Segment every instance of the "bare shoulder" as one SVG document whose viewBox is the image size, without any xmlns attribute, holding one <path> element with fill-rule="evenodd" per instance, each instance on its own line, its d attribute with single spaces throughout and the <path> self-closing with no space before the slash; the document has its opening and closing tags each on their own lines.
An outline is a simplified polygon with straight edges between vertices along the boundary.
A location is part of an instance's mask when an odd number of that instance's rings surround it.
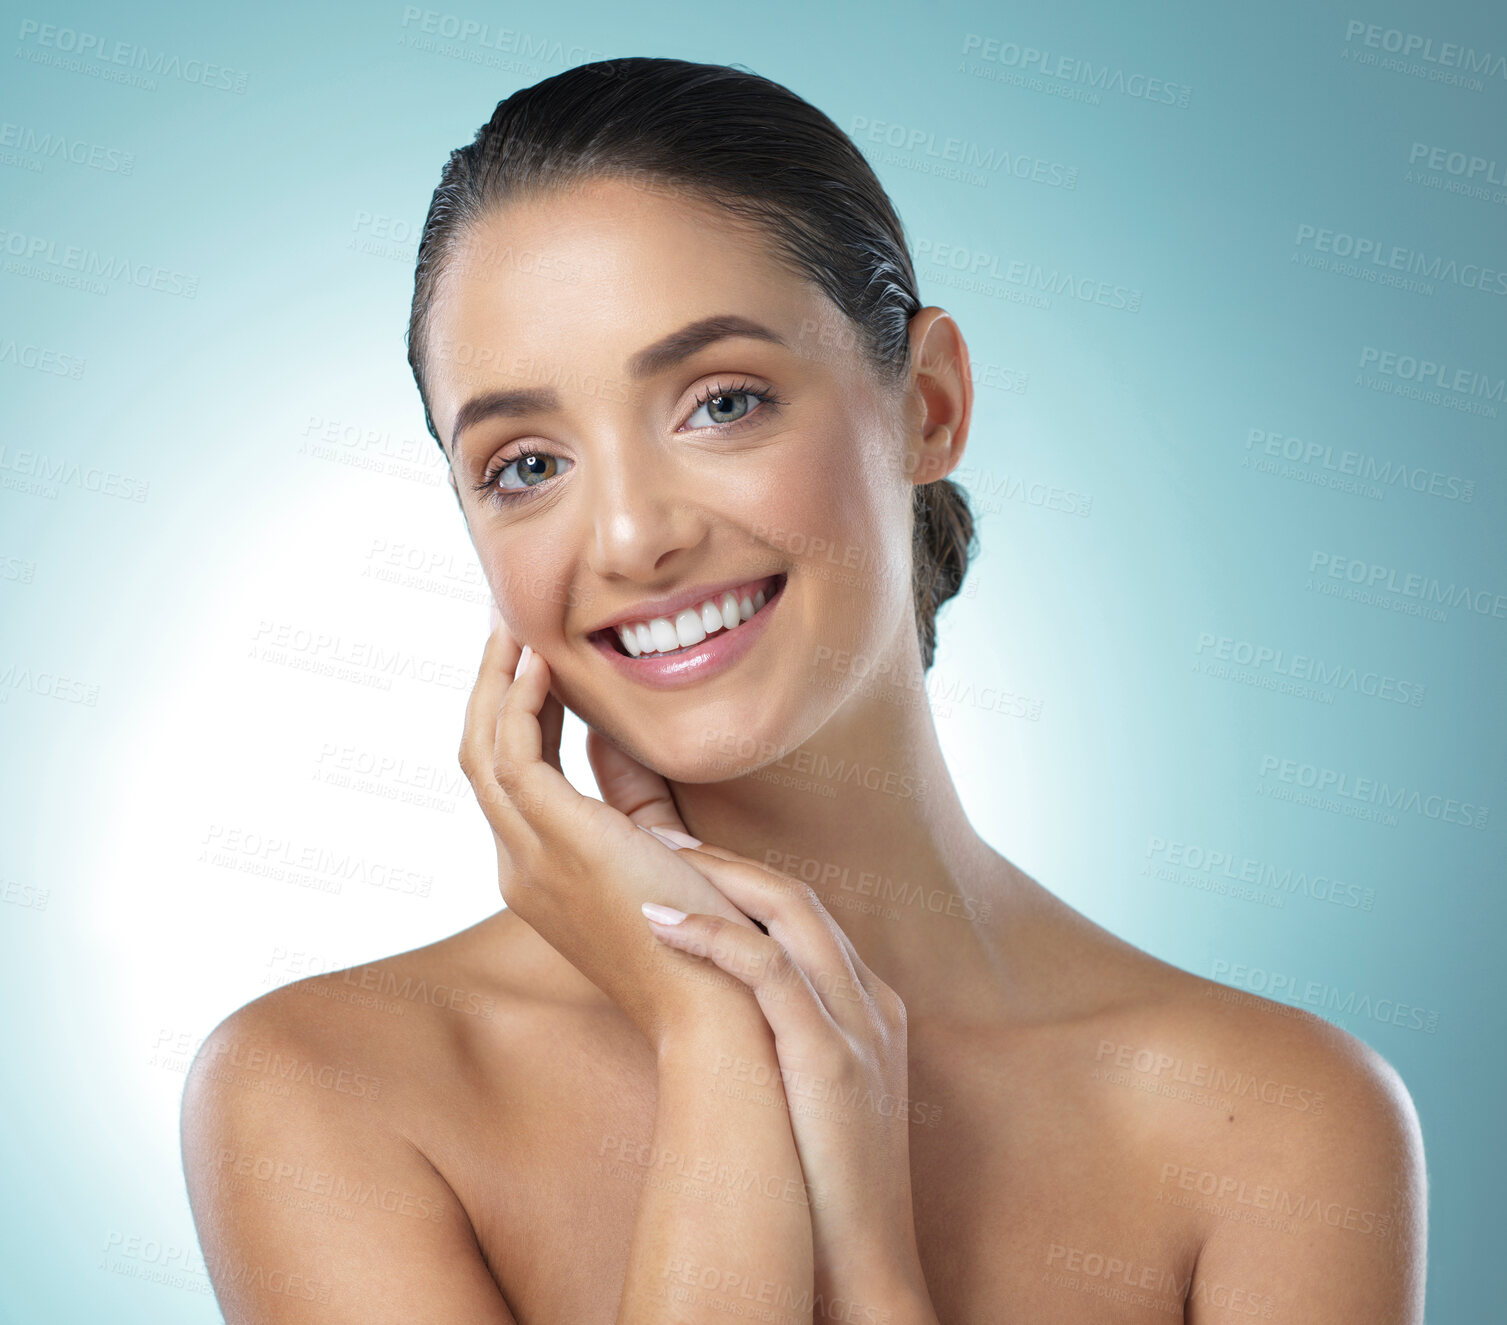
<svg viewBox="0 0 1507 1325">
<path fill-rule="evenodd" d="M 479 1020 L 487 995 L 464 959 L 464 945 L 453 942 L 294 982 L 260 996 L 229 1015 L 207 1037 L 190 1069 L 182 1100 L 181 1141 L 191 1205 L 211 1277 L 227 1320 L 265 1322 L 304 1319 L 312 1301 L 326 1320 L 377 1321 L 427 1316 L 444 1304 L 459 1318 L 511 1322 L 503 1294 L 481 1255 L 467 1213 L 446 1179 L 411 1136 L 415 1102 L 448 1072 L 451 1076 L 468 1034 L 460 1019 Z"/>
<path fill-rule="evenodd" d="M 211 1084 L 236 1085 L 245 1093 L 286 1099 L 290 1087 L 302 1085 L 377 1107 L 396 1100 L 401 1080 L 454 1049 L 469 1023 L 493 1023 L 506 986 L 476 956 L 477 936 L 491 921 L 445 939 L 365 963 L 294 980 L 257 997 L 227 1016 L 206 1038 L 192 1068 L 186 1102 Z"/>
<path fill-rule="evenodd" d="M 1334 1323 L 1422 1320 L 1427 1194 L 1422 1133 L 1413 1100 L 1396 1069 L 1367 1043 L 1308 1011 L 1227 987 L 1180 970 L 1111 938 L 1100 951 L 1105 988 L 1115 992 L 1091 1016 L 1095 1073 L 1143 1151 L 1147 1200 L 1183 1227 L 1198 1252 L 1188 1319 L 1204 1320 L 1234 1292 L 1270 1304 L 1278 1318 L 1320 1319 Z"/>
</svg>

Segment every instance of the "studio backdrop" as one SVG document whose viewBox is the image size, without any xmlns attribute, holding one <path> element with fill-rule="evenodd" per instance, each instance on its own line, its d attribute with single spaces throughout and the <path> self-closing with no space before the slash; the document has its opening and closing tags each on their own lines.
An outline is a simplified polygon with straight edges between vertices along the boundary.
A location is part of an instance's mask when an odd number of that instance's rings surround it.
<svg viewBox="0 0 1507 1325">
<path fill-rule="evenodd" d="M 122 6 L 7 5 L 0 98 L 0 893 L 5 1191 L 0 1320 L 201 1323 L 219 1319 L 191 1220 L 178 1152 L 179 1099 L 196 1046 L 225 1015 L 271 987 L 439 940 L 499 907 L 494 849 L 455 752 L 488 621 L 488 593 L 404 358 L 417 238 L 441 165 L 513 90 L 591 59 L 646 54 L 745 65 L 816 103 L 863 149 L 904 219 L 924 301 L 951 311 L 971 347 L 976 409 L 959 480 L 978 514 L 980 553 L 943 615 L 927 694 L 972 821 L 996 848 L 1095 921 L 1168 962 L 1240 990 L 1317 1012 L 1376 1048 L 1405 1079 L 1422 1120 L 1430 1180 L 1429 1319 L 1479 1322 L 1495 1314 L 1503 1154 L 1504 703 L 1507 643 L 1507 12 L 1486 3 L 1064 4 L 671 4 Z M 578 720 L 565 728 L 566 774 L 594 793 Z"/>
</svg>

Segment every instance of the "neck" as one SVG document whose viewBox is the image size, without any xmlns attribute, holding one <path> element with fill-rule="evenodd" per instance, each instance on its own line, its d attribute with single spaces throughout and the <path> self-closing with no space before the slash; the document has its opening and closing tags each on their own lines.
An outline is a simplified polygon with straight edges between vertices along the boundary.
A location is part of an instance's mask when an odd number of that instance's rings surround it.
<svg viewBox="0 0 1507 1325">
<path fill-rule="evenodd" d="M 946 766 L 923 688 L 879 682 L 854 693 L 809 741 L 752 773 L 723 781 L 669 784 L 690 834 L 807 882 L 869 968 L 900 994 L 912 1015 L 967 1016 L 997 983 L 1001 968 L 1000 920 L 1019 874 L 972 829 Z"/>
</svg>

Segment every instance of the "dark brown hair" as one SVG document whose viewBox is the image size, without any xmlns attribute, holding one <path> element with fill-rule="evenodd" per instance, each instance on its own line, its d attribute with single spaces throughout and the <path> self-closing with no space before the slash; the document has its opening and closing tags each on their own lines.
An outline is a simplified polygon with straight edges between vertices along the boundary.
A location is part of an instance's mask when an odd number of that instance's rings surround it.
<svg viewBox="0 0 1507 1325">
<path fill-rule="evenodd" d="M 635 56 L 581 65 L 520 90 L 500 103 L 470 145 L 452 151 L 428 210 L 418 252 L 407 344 L 429 431 L 438 441 L 425 386 L 429 310 L 454 245 L 467 228 L 510 202 L 606 176 L 624 176 L 666 186 L 714 204 L 767 236 L 775 259 L 821 288 L 849 320 L 866 359 L 882 383 L 899 384 L 909 369 L 909 320 L 922 306 L 901 220 L 864 156 L 827 115 L 779 84 L 739 67 Z M 949 479 L 913 486 L 913 602 L 924 667 L 933 665 L 937 609 L 958 592 L 977 541 L 965 490 Z"/>
</svg>

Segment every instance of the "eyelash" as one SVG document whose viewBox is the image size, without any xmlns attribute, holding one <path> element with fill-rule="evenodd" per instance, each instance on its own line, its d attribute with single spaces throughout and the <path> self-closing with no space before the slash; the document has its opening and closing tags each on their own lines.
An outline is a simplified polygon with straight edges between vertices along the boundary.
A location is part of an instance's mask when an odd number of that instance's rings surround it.
<svg viewBox="0 0 1507 1325">
<path fill-rule="evenodd" d="M 475 489 L 497 505 L 502 506 L 521 500 L 529 500 L 537 493 L 552 485 L 550 481 L 521 489 L 507 490 L 495 487 L 495 481 L 508 466 L 525 457 L 550 454 L 544 452 L 525 450 L 515 454 L 501 456 L 494 461 L 480 481 L 474 485 Z M 746 395 L 759 401 L 762 407 L 778 407 L 787 403 L 776 397 L 773 391 L 757 387 L 747 382 L 724 384 L 719 382 L 710 386 L 696 398 L 691 411 L 693 415 L 702 406 L 718 396 L 738 394 Z M 749 421 L 755 414 L 765 412 L 763 408 L 757 411 L 751 411 L 742 418 L 727 424 L 710 426 L 719 431 L 730 431 Z"/>
</svg>

